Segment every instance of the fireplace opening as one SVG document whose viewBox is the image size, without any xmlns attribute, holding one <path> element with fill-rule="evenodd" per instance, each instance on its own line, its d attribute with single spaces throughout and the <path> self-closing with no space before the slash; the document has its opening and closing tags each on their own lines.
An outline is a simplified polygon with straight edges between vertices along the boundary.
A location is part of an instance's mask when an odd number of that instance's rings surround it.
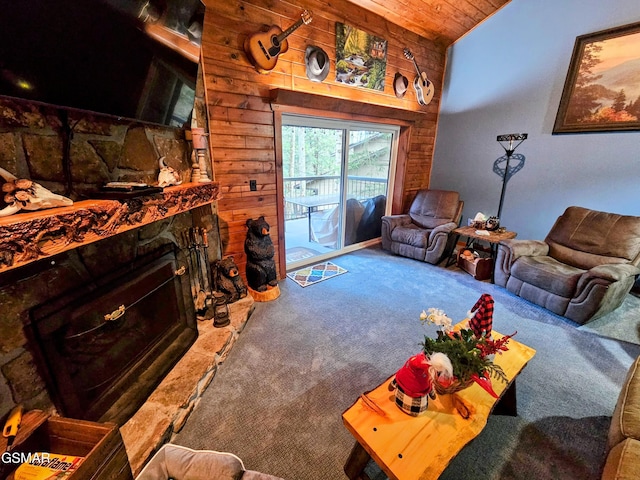
<svg viewBox="0 0 640 480">
<path fill-rule="evenodd" d="M 88 286 L 33 308 L 25 328 L 36 362 L 58 412 L 68 417 L 98 421 L 111 421 L 121 425 L 131 417 L 196 339 L 197 329 L 190 299 L 189 275 L 186 262 L 178 262 L 175 251 L 165 251 L 128 266 L 126 274 L 114 274 L 101 286 Z"/>
</svg>

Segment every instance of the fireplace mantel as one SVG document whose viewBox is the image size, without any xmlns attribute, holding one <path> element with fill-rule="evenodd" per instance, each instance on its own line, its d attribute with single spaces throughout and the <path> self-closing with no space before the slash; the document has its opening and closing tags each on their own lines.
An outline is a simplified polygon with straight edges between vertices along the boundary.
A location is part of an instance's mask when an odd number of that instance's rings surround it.
<svg viewBox="0 0 640 480">
<path fill-rule="evenodd" d="M 87 200 L 76 202 L 73 206 L 56 208 L 26 213 L 19 213 L 8 217 L 0 218 L 0 273 L 118 234 L 213 202 L 218 199 L 219 185 L 216 181 L 209 183 L 190 183 L 166 188 L 159 193 L 121 200 Z"/>
</svg>

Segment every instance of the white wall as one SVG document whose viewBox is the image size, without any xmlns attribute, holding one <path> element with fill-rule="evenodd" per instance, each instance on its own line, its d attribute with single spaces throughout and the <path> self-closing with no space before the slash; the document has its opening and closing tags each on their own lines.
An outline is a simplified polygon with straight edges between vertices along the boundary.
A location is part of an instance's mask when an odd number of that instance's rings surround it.
<svg viewBox="0 0 640 480">
<path fill-rule="evenodd" d="M 491 17 L 449 48 L 430 187 L 457 190 L 465 202 L 463 222 L 479 211 L 493 215 L 497 213 L 502 183 L 501 178 L 492 171 L 494 161 L 505 153 L 496 140 L 496 135 L 527 132 L 530 137 L 515 151 L 526 156 L 525 166 L 508 183 L 502 214 L 501 224 L 517 232 L 519 238 L 543 239 L 557 217 L 571 204 L 604 211 L 640 216 L 640 132 L 594 133 L 551 135 L 576 36 L 640 21 L 640 0 L 513 0 Z"/>
</svg>

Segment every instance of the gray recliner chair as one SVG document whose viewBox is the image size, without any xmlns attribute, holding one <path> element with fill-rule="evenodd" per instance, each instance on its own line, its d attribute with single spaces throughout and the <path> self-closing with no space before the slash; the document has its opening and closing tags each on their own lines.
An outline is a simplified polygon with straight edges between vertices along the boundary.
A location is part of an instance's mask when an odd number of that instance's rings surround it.
<svg viewBox="0 0 640 480">
<path fill-rule="evenodd" d="M 390 251 L 395 254 L 435 264 L 440 262 L 447 247 L 450 232 L 458 226 L 462 212 L 463 204 L 458 193 L 453 191 L 424 189 L 419 191 L 413 201 L 407 214 L 386 216 L 382 217 L 382 224 L 381 237 L 383 249 Z"/>
<path fill-rule="evenodd" d="M 620 215 L 571 206 L 557 220 L 544 241 L 532 240 L 504 240 L 499 243 L 494 274 L 496 284 L 529 301 L 580 324 L 613 311 L 621 305 L 640 271 L 640 217 Z"/>
</svg>

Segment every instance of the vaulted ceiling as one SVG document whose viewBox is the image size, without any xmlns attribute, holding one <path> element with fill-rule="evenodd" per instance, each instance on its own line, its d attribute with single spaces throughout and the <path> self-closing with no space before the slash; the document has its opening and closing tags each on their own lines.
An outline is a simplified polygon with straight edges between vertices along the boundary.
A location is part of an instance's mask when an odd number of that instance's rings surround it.
<svg viewBox="0 0 640 480">
<path fill-rule="evenodd" d="M 349 1 L 375 13 L 402 27 L 423 37 L 448 46 L 485 19 L 493 14 L 511 0 L 349 0 Z"/>
</svg>

